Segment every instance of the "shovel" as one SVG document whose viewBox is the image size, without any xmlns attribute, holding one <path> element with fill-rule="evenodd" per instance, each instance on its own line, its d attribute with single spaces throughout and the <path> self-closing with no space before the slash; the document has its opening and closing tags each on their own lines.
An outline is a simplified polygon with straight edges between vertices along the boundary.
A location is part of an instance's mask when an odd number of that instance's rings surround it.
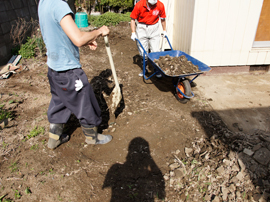
<svg viewBox="0 0 270 202">
<path fill-rule="evenodd" d="M 104 36 L 104 39 L 107 52 L 108 55 L 113 77 L 115 82 L 115 86 L 109 98 L 108 108 L 110 108 L 110 113 L 112 116 L 115 112 L 122 98 L 122 96 L 120 88 L 117 77 L 111 52 L 108 40 L 108 36 Z"/>
</svg>

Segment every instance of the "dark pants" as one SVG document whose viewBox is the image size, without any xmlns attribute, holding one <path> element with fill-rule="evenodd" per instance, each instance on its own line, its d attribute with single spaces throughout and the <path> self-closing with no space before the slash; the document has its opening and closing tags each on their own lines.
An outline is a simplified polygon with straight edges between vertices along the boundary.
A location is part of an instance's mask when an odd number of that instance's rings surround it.
<svg viewBox="0 0 270 202">
<path fill-rule="evenodd" d="M 101 111 L 98 103 L 92 88 L 85 73 L 81 68 L 75 69 L 70 70 L 62 72 L 57 72 L 49 68 L 48 69 L 48 77 L 51 89 L 51 94 L 52 96 L 47 115 L 50 123 L 66 123 L 72 113 L 78 118 L 81 124 L 97 126 L 102 122 Z M 79 79 L 83 82 L 83 88 L 79 91 L 75 91 L 75 81 Z"/>
</svg>

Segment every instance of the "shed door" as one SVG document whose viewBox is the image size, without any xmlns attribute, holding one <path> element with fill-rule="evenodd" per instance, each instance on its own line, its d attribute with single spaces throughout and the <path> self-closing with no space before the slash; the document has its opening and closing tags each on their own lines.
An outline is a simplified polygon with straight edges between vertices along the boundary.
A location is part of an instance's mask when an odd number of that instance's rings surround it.
<svg viewBox="0 0 270 202">
<path fill-rule="evenodd" d="M 270 0 L 264 0 L 260 17 L 254 42 L 253 47 L 270 47 Z"/>
</svg>

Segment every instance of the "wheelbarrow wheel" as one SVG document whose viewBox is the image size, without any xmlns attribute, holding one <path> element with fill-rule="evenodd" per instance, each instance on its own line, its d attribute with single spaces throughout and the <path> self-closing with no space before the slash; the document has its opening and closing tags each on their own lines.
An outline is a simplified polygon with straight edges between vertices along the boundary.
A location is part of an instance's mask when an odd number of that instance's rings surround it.
<svg viewBox="0 0 270 202">
<path fill-rule="evenodd" d="M 178 90 L 178 89 L 182 91 L 186 96 L 190 96 L 192 95 L 191 90 L 190 82 L 187 80 L 179 80 L 177 84 L 175 96 L 178 101 L 183 104 L 186 104 L 189 100 L 189 99 L 184 97 Z"/>
</svg>

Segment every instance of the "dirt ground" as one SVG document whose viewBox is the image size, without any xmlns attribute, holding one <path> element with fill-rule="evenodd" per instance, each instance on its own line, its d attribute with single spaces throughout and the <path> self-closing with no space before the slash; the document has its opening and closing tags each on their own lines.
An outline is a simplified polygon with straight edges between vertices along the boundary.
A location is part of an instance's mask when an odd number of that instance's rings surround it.
<svg viewBox="0 0 270 202">
<path fill-rule="evenodd" d="M 206 124 L 212 129 L 218 126 L 226 128 L 216 111 L 227 109 L 213 107 L 212 103 L 220 103 L 213 94 L 226 93 L 215 90 L 209 95 L 209 89 L 206 85 L 216 86 L 216 83 L 204 83 L 204 76 L 198 78 L 198 86 L 191 89 L 195 95 L 187 104 L 180 104 L 174 96 L 175 89 L 170 78 L 159 79 L 154 77 L 146 81 L 137 75 L 141 72 L 140 62 L 136 45 L 130 38 L 130 28 L 127 23 L 123 23 L 118 26 L 112 27 L 109 41 L 112 54 L 123 96 L 116 120 L 109 116 L 106 102 L 114 84 L 110 72 L 110 66 L 103 38 L 98 39 L 98 47 L 97 51 L 90 51 L 87 46 L 80 49 L 82 65 L 94 89 L 102 111 L 103 120 L 99 130 L 104 134 L 109 134 L 113 136 L 112 142 L 105 145 L 88 145 L 84 143 L 85 139 L 77 119 L 72 115 L 64 130 L 71 135 L 70 141 L 53 150 L 48 150 L 47 145 L 49 125 L 46 113 L 51 97 L 47 74 L 46 59 L 41 57 L 28 60 L 21 60 L 21 64 L 27 69 L 18 74 L 14 74 L 8 79 L 0 80 L 1 98 L 1 103 L 7 109 L 12 111 L 14 115 L 7 127 L 0 131 L 0 166 L 1 170 L 0 179 L 0 199 L 10 199 L 14 201 L 44 201 L 48 202 L 63 201 L 93 201 L 97 202 L 114 201 L 181 201 L 177 198 L 179 194 L 164 181 L 163 176 L 170 171 L 168 165 L 174 161 L 174 152 L 179 149 L 178 156 L 181 160 L 185 155 L 184 148 L 190 146 L 195 138 L 205 137 L 211 135 Z M 44 132 L 34 137 L 28 138 L 35 128 L 44 128 Z M 261 106 L 255 104 L 255 101 L 250 100 L 250 105 Z M 269 101 L 265 106 L 265 110 L 269 110 Z M 214 118 L 208 114 L 215 114 L 215 120 L 208 120 Z M 231 101 L 238 104 L 238 99 Z M 252 110 L 249 105 L 247 110 Z M 190 201 L 186 196 L 185 200 Z M 263 100 L 259 102 L 263 104 Z"/>
</svg>

